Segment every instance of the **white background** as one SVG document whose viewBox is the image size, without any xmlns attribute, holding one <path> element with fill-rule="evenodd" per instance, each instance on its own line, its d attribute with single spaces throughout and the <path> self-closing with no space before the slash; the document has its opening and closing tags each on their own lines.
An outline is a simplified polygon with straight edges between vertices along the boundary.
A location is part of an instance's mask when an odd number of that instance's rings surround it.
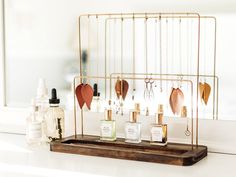
<svg viewBox="0 0 236 177">
<path fill-rule="evenodd" d="M 204 15 L 212 15 L 217 17 L 217 74 L 220 78 L 219 103 L 219 118 L 225 120 L 234 120 L 234 115 L 236 111 L 234 111 L 236 96 L 234 92 L 236 85 L 236 81 L 233 76 L 236 74 L 234 70 L 234 41 L 236 41 L 236 36 L 234 33 L 236 30 L 235 10 L 236 6 L 234 1 L 196 1 L 166 1 L 157 1 L 149 0 L 145 1 L 141 0 L 134 1 L 130 0 L 126 1 L 103 1 L 53 0 L 47 1 L 45 0 L 6 0 L 6 60 L 6 100 L 8 105 L 16 107 L 28 105 L 29 100 L 36 94 L 37 81 L 39 77 L 43 77 L 47 79 L 48 87 L 50 88 L 55 87 L 61 89 L 69 86 L 65 84 L 65 75 L 64 66 L 71 61 L 76 63 L 78 60 L 78 38 L 77 17 L 82 13 L 117 12 L 176 12 L 180 11 L 185 12 L 198 12 Z"/>
</svg>

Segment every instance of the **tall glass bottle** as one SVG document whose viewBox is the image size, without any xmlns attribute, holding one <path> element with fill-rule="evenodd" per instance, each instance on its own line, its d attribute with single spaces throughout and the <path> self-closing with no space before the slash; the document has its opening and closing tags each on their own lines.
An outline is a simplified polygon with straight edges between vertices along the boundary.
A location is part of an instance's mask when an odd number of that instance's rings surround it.
<svg viewBox="0 0 236 177">
<path fill-rule="evenodd" d="M 49 99 L 49 102 L 50 106 L 45 116 L 45 132 L 47 137 L 49 141 L 56 139 L 62 139 L 64 136 L 64 112 L 63 108 L 59 107 L 60 99 L 57 98 L 57 93 L 55 88 L 53 88 L 51 92 L 51 99 Z"/>
<path fill-rule="evenodd" d="M 110 141 L 115 141 L 116 139 L 116 127 L 115 120 L 112 120 L 112 111 L 111 109 L 107 109 L 106 111 L 105 109 L 105 119 L 103 120 L 101 120 L 100 131 L 100 138 L 101 140 Z"/>
<path fill-rule="evenodd" d="M 46 86 L 46 82 L 45 79 L 41 78 L 40 78 L 38 82 L 37 95 L 35 101 L 37 109 L 38 107 L 38 111 L 39 117 L 42 119 L 39 121 L 42 121 L 42 127 L 45 127 L 45 115 L 49 106 L 49 101 L 48 90 Z M 42 128 L 42 143 L 47 141 L 46 133 L 44 128 Z"/>
<path fill-rule="evenodd" d="M 127 123 L 126 121 L 125 128 L 125 142 L 130 143 L 140 143 L 141 141 L 141 123 L 137 122 L 137 118 L 138 114 L 135 110 L 131 110 L 133 111 L 130 111 L 130 119 Z"/>
<path fill-rule="evenodd" d="M 32 99 L 31 104 L 30 110 L 30 114 L 27 118 L 26 138 L 26 141 L 29 146 L 39 145 L 41 144 L 42 132 L 42 123 L 40 119 L 34 99 Z"/>
<path fill-rule="evenodd" d="M 167 143 L 167 124 L 163 124 L 163 105 L 159 105 L 158 112 L 157 114 L 156 112 L 156 116 L 155 123 L 153 124 L 151 124 L 151 128 L 150 132 L 151 134 L 151 144 L 153 144 L 165 146 Z"/>
</svg>

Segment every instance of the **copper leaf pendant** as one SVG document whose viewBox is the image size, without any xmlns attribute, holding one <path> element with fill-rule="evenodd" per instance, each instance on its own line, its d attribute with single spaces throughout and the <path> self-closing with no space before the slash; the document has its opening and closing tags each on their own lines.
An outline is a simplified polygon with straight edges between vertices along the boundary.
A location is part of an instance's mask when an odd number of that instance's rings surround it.
<svg viewBox="0 0 236 177">
<path fill-rule="evenodd" d="M 93 98 L 93 89 L 89 84 L 85 84 L 81 89 L 81 94 L 83 99 L 89 110 L 90 110 L 91 103 Z"/>
<path fill-rule="evenodd" d="M 202 96 L 203 102 L 204 100 L 205 105 L 207 105 L 211 90 L 211 89 L 210 85 L 205 82 L 204 85 L 204 91 Z"/>
<path fill-rule="evenodd" d="M 129 86 L 128 82 L 126 80 L 122 80 L 122 88 L 123 86 L 122 91 L 122 97 L 124 101 L 126 97 L 128 92 Z"/>
<path fill-rule="evenodd" d="M 176 88 L 172 88 L 172 89 L 169 100 L 170 106 L 172 110 L 173 114 L 178 114 L 176 115 L 180 114 L 182 106 L 183 106 L 184 100 L 184 95 L 182 91 L 180 90 L 182 89 Z"/>
<path fill-rule="evenodd" d="M 199 83 L 199 88 L 200 96 L 201 100 L 206 104 L 204 105 L 207 105 L 209 98 L 211 90 L 211 88 L 209 84 L 205 82 L 203 83 Z"/>
<path fill-rule="evenodd" d="M 119 80 L 119 78 L 116 82 L 115 86 L 115 90 L 118 100 L 122 95 L 122 99 L 125 100 L 126 97 L 128 92 L 129 86 L 128 82 L 125 80 Z"/>
<path fill-rule="evenodd" d="M 84 104 L 85 103 L 81 93 L 81 90 L 84 84 L 83 83 L 79 85 L 76 87 L 75 93 L 77 98 L 77 100 L 78 102 L 81 109 L 82 109 L 82 108 Z"/>
</svg>

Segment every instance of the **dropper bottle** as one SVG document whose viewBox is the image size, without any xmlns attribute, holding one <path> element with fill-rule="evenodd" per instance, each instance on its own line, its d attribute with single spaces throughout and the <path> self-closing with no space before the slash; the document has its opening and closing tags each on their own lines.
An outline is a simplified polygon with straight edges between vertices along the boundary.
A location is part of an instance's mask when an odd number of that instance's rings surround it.
<svg viewBox="0 0 236 177">
<path fill-rule="evenodd" d="M 46 125 L 45 129 L 47 130 L 45 132 L 49 142 L 50 141 L 57 139 L 62 139 L 64 136 L 64 109 L 59 106 L 60 101 L 61 100 L 57 98 L 57 92 L 55 88 L 54 87 L 51 91 L 51 97 L 49 100 L 49 108 L 45 116 L 45 121 Z"/>
</svg>

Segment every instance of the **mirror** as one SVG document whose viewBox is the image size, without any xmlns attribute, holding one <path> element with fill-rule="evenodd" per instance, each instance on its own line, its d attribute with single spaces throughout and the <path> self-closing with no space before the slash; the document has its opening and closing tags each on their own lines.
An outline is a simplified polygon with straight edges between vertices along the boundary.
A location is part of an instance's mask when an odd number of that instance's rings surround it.
<svg viewBox="0 0 236 177">
<path fill-rule="evenodd" d="M 14 107 L 29 106 L 29 100 L 36 95 L 38 77 L 46 78 L 48 88 L 57 87 L 63 104 L 69 106 L 68 101 L 71 97 L 71 84 L 73 76 L 79 73 L 78 35 L 77 18 L 82 11 L 78 11 L 71 2 L 70 6 L 70 13 L 64 13 L 63 3 L 56 6 L 56 9 L 54 3 L 49 3 L 47 7 L 42 3 L 34 3 L 30 1 L 20 1 L 13 0 L 5 2 L 6 34 L 6 92 L 7 106 Z M 212 13 L 217 19 L 217 53 L 216 74 L 219 78 L 219 119 L 226 120 L 234 120 L 234 108 L 236 96 L 234 96 L 234 79 L 231 77 L 235 75 L 234 70 L 234 43 L 236 39 L 234 32 L 236 29 L 235 14 L 220 13 L 216 14 Z M 137 58 L 144 58 L 144 52 L 142 42 L 137 42 L 136 46 L 140 53 L 136 53 Z M 132 48 L 124 45 L 126 56 L 132 59 Z M 140 34 L 140 40 L 143 40 L 143 22 L 136 22 L 140 24 L 140 29 L 138 29 Z M 124 39 L 128 41 L 132 41 L 128 31 L 124 31 Z M 148 58 L 154 57 L 155 53 L 149 46 Z M 119 68 L 119 63 L 106 63 L 111 67 Z M 140 63 L 139 67 L 143 69 L 139 72 L 145 72 L 144 63 Z M 150 70 L 155 70 L 155 64 L 152 64 L 150 58 L 149 65 L 154 67 Z M 94 36 L 90 37 L 96 41 L 96 31 L 93 31 Z M 99 73 L 104 72 L 102 67 L 99 66 Z M 124 70 L 129 70 L 128 64 L 124 66 Z M 132 25 L 132 22 L 125 22 L 125 25 Z M 117 48 L 117 58 L 119 58 L 120 52 Z M 153 40 L 152 36 L 148 36 L 148 41 Z M 144 88 L 144 83 L 139 83 L 140 87 Z M 97 56 L 95 48 L 92 55 Z M 206 57 L 212 57 L 212 51 Z M 97 68 L 96 64 L 89 65 Z M 182 37 L 185 33 L 183 28 Z M 213 82 L 209 80 L 211 86 Z M 179 32 L 176 29 L 176 34 Z M 83 35 L 86 37 L 86 33 Z M 119 45 L 117 40 L 117 46 Z M 178 65 L 176 68 L 179 69 Z"/>
</svg>

